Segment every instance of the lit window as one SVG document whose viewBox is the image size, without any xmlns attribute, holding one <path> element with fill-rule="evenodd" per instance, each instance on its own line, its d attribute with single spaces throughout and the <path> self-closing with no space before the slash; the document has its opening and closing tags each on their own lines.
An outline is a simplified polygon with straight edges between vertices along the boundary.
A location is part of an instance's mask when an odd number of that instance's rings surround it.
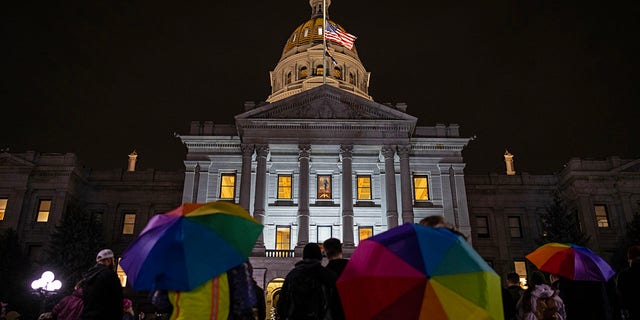
<svg viewBox="0 0 640 320">
<path fill-rule="evenodd" d="M 4 220 L 4 218 L 7 206 L 8 200 L 9 199 L 3 198 L 1 199 L 0 200 L 0 221 Z"/>
<path fill-rule="evenodd" d="M 292 37 L 291 42 L 295 42 L 296 38 L 297 38 L 297 34 L 294 33 Z"/>
<path fill-rule="evenodd" d="M 341 79 L 342 77 L 342 69 L 339 67 L 334 67 L 333 73 L 333 77 L 337 79 Z"/>
<path fill-rule="evenodd" d="M 40 200 L 38 208 L 38 212 L 36 221 L 39 222 L 47 222 L 48 220 L 49 215 L 52 201 L 50 200 Z"/>
<path fill-rule="evenodd" d="M 290 241 L 291 243 L 290 236 L 291 232 L 290 226 L 278 226 L 276 229 L 276 250 L 290 250 Z"/>
<path fill-rule="evenodd" d="M 321 36 L 323 32 L 322 27 L 323 26 L 318 26 L 317 29 L 317 34 Z"/>
<path fill-rule="evenodd" d="M 349 73 L 349 83 L 351 84 L 355 84 L 355 75 L 353 73 Z"/>
<path fill-rule="evenodd" d="M 415 176 L 413 177 L 414 187 L 414 197 L 416 201 L 424 201 L 429 200 L 428 181 L 428 177 L 426 176 Z"/>
<path fill-rule="evenodd" d="M 226 173 L 221 175 L 220 198 L 221 199 L 235 199 L 235 182 L 236 178 L 235 174 L 231 173 Z"/>
<path fill-rule="evenodd" d="M 320 65 L 316 66 L 316 75 L 322 75 L 324 71 L 323 65 Z"/>
<path fill-rule="evenodd" d="M 309 33 L 309 29 L 307 28 L 306 27 L 303 31 L 303 37 L 307 37 Z"/>
<path fill-rule="evenodd" d="M 598 227 L 601 228 L 608 228 L 609 226 L 609 221 L 607 209 L 606 205 L 595 205 L 594 208 Z"/>
<path fill-rule="evenodd" d="M 330 226 L 317 226 L 317 243 L 322 243 L 326 240 L 332 237 L 332 227 Z"/>
<path fill-rule="evenodd" d="M 320 199 L 332 199 L 332 184 L 331 186 L 332 180 L 331 175 L 318 175 L 317 178 L 318 185 L 317 186 L 317 198 Z"/>
<path fill-rule="evenodd" d="M 373 228 L 372 226 L 369 226 L 365 227 L 359 227 L 358 229 L 359 237 L 359 241 L 360 241 L 364 240 L 373 236 Z"/>
<path fill-rule="evenodd" d="M 360 200 L 370 200 L 372 199 L 371 188 L 371 176 L 357 176 L 357 199 Z"/>
<path fill-rule="evenodd" d="M 520 217 L 516 217 L 512 216 L 508 218 L 509 228 L 510 232 L 510 236 L 513 238 L 522 238 L 522 232 L 521 228 Z"/>
<path fill-rule="evenodd" d="M 308 75 L 308 71 L 306 66 L 302 66 L 300 69 L 299 74 L 299 79 L 303 79 L 307 77 Z"/>
<path fill-rule="evenodd" d="M 277 198 L 280 199 L 292 199 L 292 176 L 290 175 L 278 175 L 278 193 Z"/>
<path fill-rule="evenodd" d="M 136 217 L 136 213 L 126 213 L 124 214 L 123 225 L 122 234 L 129 235 L 133 234 L 134 233 L 134 229 Z"/>
<path fill-rule="evenodd" d="M 286 84 L 290 84 L 292 80 L 292 73 L 290 72 L 288 72 L 286 76 Z"/>
<path fill-rule="evenodd" d="M 479 216 L 477 217 L 476 218 L 476 229 L 478 238 L 489 238 L 490 236 L 488 225 L 488 217 L 484 216 Z"/>
<path fill-rule="evenodd" d="M 122 287 L 124 287 L 126 286 L 127 276 L 125 272 L 120 265 L 121 258 L 118 258 L 117 273 L 117 275 L 120 281 Z"/>
<path fill-rule="evenodd" d="M 526 265 L 524 261 L 516 261 L 518 260 L 514 261 L 514 268 L 515 272 L 519 275 L 520 282 L 520 286 L 526 289 L 527 284 L 526 282 L 527 276 L 527 272 Z"/>
</svg>

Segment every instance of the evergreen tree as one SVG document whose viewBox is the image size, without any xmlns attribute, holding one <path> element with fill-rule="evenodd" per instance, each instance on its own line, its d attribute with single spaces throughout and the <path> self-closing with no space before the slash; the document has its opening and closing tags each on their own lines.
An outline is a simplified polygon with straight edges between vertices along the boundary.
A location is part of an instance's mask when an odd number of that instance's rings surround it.
<svg viewBox="0 0 640 320">
<path fill-rule="evenodd" d="M 619 240 L 618 249 L 614 253 L 611 258 L 612 266 L 615 270 L 620 271 L 629 266 L 627 256 L 627 251 L 630 246 L 636 245 L 640 245 L 640 214 L 635 214 L 632 221 L 628 222 L 626 226 L 626 231 L 624 237 Z"/>
<path fill-rule="evenodd" d="M 588 243 L 590 237 L 584 234 L 580 229 L 580 224 L 576 213 L 571 211 L 566 201 L 562 197 L 558 191 L 554 191 L 551 203 L 545 207 L 545 211 L 541 216 L 543 228 L 543 234 L 535 240 L 540 245 L 552 242 L 567 243 L 571 243 L 584 246 Z"/>
<path fill-rule="evenodd" d="M 32 268 L 29 260 L 22 250 L 17 233 L 14 229 L 10 228 L 0 232 L 0 301 L 8 303 L 10 308 L 25 310 L 32 307 L 32 300 L 30 284 L 32 279 L 30 279 Z"/>
<path fill-rule="evenodd" d="M 101 223 L 97 222 L 95 218 L 90 215 L 76 205 L 69 205 L 67 210 L 61 222 L 51 236 L 50 246 L 48 249 L 48 263 L 56 272 L 64 285 L 62 289 L 66 292 L 70 292 L 78 281 L 82 279 L 82 274 L 95 264 L 95 255 L 104 245 Z"/>
</svg>

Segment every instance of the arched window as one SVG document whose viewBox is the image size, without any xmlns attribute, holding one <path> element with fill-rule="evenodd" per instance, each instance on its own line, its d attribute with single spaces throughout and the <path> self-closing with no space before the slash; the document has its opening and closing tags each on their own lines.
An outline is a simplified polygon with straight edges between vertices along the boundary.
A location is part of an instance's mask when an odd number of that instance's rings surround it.
<svg viewBox="0 0 640 320">
<path fill-rule="evenodd" d="M 341 79 L 342 77 L 342 71 L 340 67 L 336 66 L 333 70 L 333 77 L 337 79 Z"/>
<path fill-rule="evenodd" d="M 355 86 L 355 75 L 353 73 L 349 73 L 349 82 L 350 84 L 354 84 Z"/>
<path fill-rule="evenodd" d="M 309 31 L 308 27 L 307 29 L 306 27 L 303 31 L 303 37 L 308 37 Z"/>
<path fill-rule="evenodd" d="M 303 79 L 307 77 L 308 75 L 308 70 L 306 66 L 301 66 L 299 70 L 299 79 Z"/>
<path fill-rule="evenodd" d="M 292 79 L 292 73 L 290 72 L 288 72 L 286 76 L 286 80 L 285 84 L 290 84 Z"/>
<path fill-rule="evenodd" d="M 322 26 L 317 26 L 317 33 L 320 37 L 323 33 Z"/>
<path fill-rule="evenodd" d="M 323 65 L 320 65 L 316 66 L 316 75 L 322 75 L 324 70 Z"/>
<path fill-rule="evenodd" d="M 295 42 L 296 41 L 297 33 L 294 33 L 292 37 L 291 42 Z"/>
</svg>

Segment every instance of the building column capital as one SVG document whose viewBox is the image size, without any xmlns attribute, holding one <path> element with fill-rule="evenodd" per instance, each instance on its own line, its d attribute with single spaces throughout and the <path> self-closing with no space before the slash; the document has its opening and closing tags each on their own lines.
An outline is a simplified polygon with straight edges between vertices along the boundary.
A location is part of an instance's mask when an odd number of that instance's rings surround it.
<svg viewBox="0 0 640 320">
<path fill-rule="evenodd" d="M 253 155 L 255 147 L 253 144 L 246 144 L 242 143 L 241 146 L 242 156 L 245 157 L 250 157 Z"/>
<path fill-rule="evenodd" d="M 264 144 L 262 145 L 256 145 L 255 147 L 256 153 L 258 157 L 266 158 L 269 154 L 270 150 L 268 145 Z"/>
<path fill-rule="evenodd" d="M 303 144 L 299 145 L 299 160 L 305 159 L 309 159 L 310 157 L 311 146 L 308 144 Z"/>
<path fill-rule="evenodd" d="M 409 144 L 405 145 L 398 145 L 397 148 L 397 152 L 401 160 L 402 159 L 408 159 L 412 148 L 413 147 Z"/>
<path fill-rule="evenodd" d="M 395 146 L 390 145 L 386 145 L 382 147 L 381 151 L 385 159 L 393 158 L 395 154 L 396 149 Z"/>
</svg>

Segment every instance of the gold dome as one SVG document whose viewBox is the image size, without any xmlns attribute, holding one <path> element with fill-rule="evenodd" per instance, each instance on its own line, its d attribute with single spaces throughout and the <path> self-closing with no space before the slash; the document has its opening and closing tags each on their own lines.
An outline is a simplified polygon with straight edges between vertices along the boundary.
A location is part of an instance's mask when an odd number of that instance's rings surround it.
<svg viewBox="0 0 640 320">
<path fill-rule="evenodd" d="M 292 49 L 303 46 L 307 47 L 314 44 L 319 44 L 323 42 L 322 28 L 323 24 L 323 17 L 314 17 L 297 27 L 288 39 L 283 49 L 282 56 L 283 57 Z M 327 22 L 337 26 L 341 30 L 346 32 L 345 29 L 330 19 L 327 19 Z M 345 47 L 340 44 L 330 40 L 326 42 L 332 46 L 338 46 Z M 357 52 L 354 46 L 350 51 L 357 54 Z"/>
</svg>

